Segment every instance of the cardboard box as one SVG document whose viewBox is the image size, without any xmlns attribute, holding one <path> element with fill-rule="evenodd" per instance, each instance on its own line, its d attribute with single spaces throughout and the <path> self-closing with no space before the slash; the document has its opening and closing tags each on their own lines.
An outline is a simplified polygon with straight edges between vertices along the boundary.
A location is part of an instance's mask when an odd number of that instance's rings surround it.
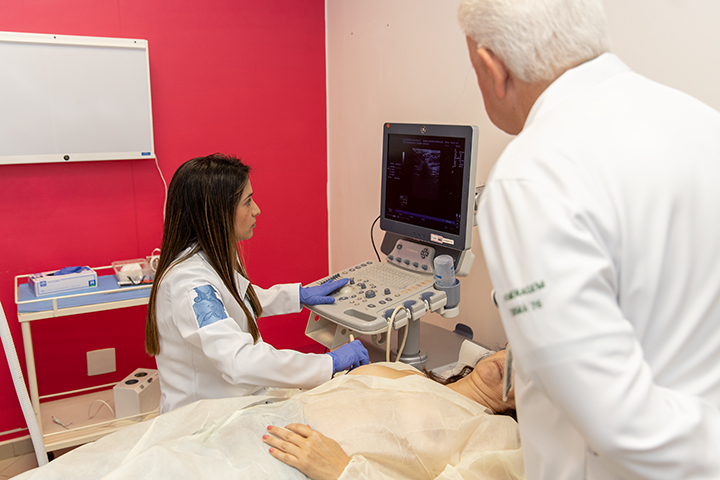
<svg viewBox="0 0 720 480">
<path fill-rule="evenodd" d="M 149 369 L 139 368 L 113 387 L 116 419 L 151 412 L 159 407 L 160 393 L 159 375 L 157 370 Z"/>
<path fill-rule="evenodd" d="M 97 276 L 96 272 L 88 267 L 84 267 L 83 270 L 73 273 L 59 275 L 55 275 L 56 271 L 51 271 L 30 275 L 28 278 L 29 289 L 37 296 L 42 296 L 54 294 L 65 293 L 97 287 Z"/>
</svg>

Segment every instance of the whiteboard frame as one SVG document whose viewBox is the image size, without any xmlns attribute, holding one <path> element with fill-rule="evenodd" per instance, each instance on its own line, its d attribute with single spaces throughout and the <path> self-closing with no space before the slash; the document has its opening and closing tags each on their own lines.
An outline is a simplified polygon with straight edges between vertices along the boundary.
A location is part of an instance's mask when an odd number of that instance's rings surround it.
<svg viewBox="0 0 720 480">
<path fill-rule="evenodd" d="M 61 52 L 54 47 L 82 47 L 72 51 L 77 53 L 78 61 L 84 60 L 83 56 L 95 57 L 108 55 L 108 65 L 99 69 L 96 64 L 82 67 L 92 68 L 106 77 L 117 66 L 115 54 L 124 55 L 122 62 L 132 54 L 133 108 L 127 107 L 124 102 L 118 102 L 118 96 L 107 95 L 103 96 L 100 108 L 115 107 L 124 116 L 106 114 L 101 118 L 107 122 L 125 125 L 136 125 L 127 128 L 128 132 L 123 132 L 124 127 L 112 128 L 112 133 L 102 132 L 89 133 L 88 138 L 96 133 L 102 136 L 107 135 L 107 141 L 99 140 L 97 136 L 90 140 L 90 146 L 82 145 L 75 149 L 75 144 L 57 146 L 57 125 L 62 123 L 61 129 L 72 129 L 73 122 L 58 118 L 55 114 L 47 112 L 53 110 L 53 106 L 33 106 L 33 108 L 42 108 L 45 115 L 38 115 L 46 123 L 51 124 L 53 132 L 47 134 L 54 136 L 52 148 L 41 147 L 28 147 L 28 153 L 23 153 L 16 143 L 12 149 L 2 144 L 8 142 L 0 142 L 0 164 L 24 164 L 66 162 L 111 160 L 155 159 L 153 131 L 148 44 L 146 40 L 134 39 L 9 32 L 0 32 L 0 50 L 5 46 L 16 48 L 20 45 L 28 46 L 33 53 L 38 52 L 54 54 Z M 10 73 L 14 69 L 20 75 L 30 75 L 35 74 L 38 81 L 38 93 L 55 98 L 61 97 L 64 102 L 77 100 L 66 96 L 66 91 L 50 93 L 40 87 L 49 82 L 36 72 L 29 73 L 30 68 L 24 65 L 2 65 Z M 30 139 L 33 135 L 39 139 L 47 138 L 31 119 L 27 117 L 17 121 L 21 126 L 15 128 Z M 74 75 L 81 76 L 76 79 L 80 84 L 90 77 L 85 70 L 75 68 L 59 72 L 67 78 Z M 3 88 L 0 92 L 0 104 L 9 105 L 13 98 L 9 88 Z M 82 125 L 98 123 L 91 113 L 87 114 Z M 112 144 L 111 148 L 92 148 L 103 143 Z M 122 91 L 124 85 L 118 82 L 114 91 Z M 26 142 L 22 144 L 35 145 L 46 141 Z M 138 147 L 136 148 L 112 148 L 120 144 L 124 147 Z M 23 116 L 9 114 L 15 123 L 15 118 Z M 56 72 L 46 74 L 57 78 Z M 32 151 L 33 148 L 43 149 L 43 151 Z M 28 98 L 29 89 L 23 93 Z M 99 88 L 107 88 L 98 82 Z M 73 105 L 78 105 L 82 102 L 78 101 Z M 82 126 L 78 123 L 79 128 L 87 128 Z M 25 67 L 29 71 L 21 71 Z"/>
</svg>

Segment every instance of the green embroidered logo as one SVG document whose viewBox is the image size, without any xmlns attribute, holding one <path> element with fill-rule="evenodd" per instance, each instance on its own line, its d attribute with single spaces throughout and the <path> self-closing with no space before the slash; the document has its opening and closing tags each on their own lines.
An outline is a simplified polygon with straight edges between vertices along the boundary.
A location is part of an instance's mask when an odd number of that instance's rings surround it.
<svg viewBox="0 0 720 480">
<path fill-rule="evenodd" d="M 543 279 L 542 281 L 535 282 L 521 289 L 514 289 L 504 295 L 504 300 L 508 301 L 516 297 L 524 295 L 543 289 L 545 286 Z"/>
<path fill-rule="evenodd" d="M 545 284 L 543 280 L 534 282 L 520 289 L 514 289 L 507 293 L 503 297 L 504 301 L 509 301 L 518 297 L 536 292 L 545 288 Z M 526 304 L 520 304 L 510 308 L 511 315 L 514 316 L 527 312 L 528 308 Z M 530 303 L 530 308 L 534 310 L 543 308 L 541 300 L 532 300 Z"/>
</svg>

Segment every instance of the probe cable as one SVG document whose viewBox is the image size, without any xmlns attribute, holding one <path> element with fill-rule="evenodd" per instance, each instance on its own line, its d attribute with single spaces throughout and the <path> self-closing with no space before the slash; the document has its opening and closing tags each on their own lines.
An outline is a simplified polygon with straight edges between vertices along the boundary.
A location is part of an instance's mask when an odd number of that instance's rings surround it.
<svg viewBox="0 0 720 480">
<path fill-rule="evenodd" d="M 88 418 L 92 419 L 93 418 L 98 414 L 101 409 L 102 409 L 103 405 L 100 405 L 95 413 L 91 415 L 90 414 L 92 407 L 95 403 L 100 402 L 109 408 L 113 416 L 113 418 L 116 418 L 116 415 L 113 409 L 108 403 L 103 400 L 99 399 L 97 399 L 90 404 L 88 410 Z"/>
<path fill-rule="evenodd" d="M 408 308 L 401 304 L 396 307 L 393 312 L 388 321 L 388 326 L 386 344 L 386 361 L 390 363 L 390 352 L 391 346 L 390 344 L 392 327 L 397 313 L 400 309 L 405 309 L 408 314 L 408 323 L 405 327 L 405 331 L 402 343 L 398 350 L 395 362 L 398 362 L 402 353 L 404 349 L 408 334 L 409 330 L 409 324 L 412 319 L 412 312 Z"/>
<path fill-rule="evenodd" d="M 379 255 L 374 241 L 373 232 L 374 227 L 377 222 L 380 218 L 380 216 L 378 216 L 374 221 L 371 226 L 370 234 L 371 240 L 372 245 L 378 260 L 378 262 L 381 262 L 380 255 Z"/>
</svg>

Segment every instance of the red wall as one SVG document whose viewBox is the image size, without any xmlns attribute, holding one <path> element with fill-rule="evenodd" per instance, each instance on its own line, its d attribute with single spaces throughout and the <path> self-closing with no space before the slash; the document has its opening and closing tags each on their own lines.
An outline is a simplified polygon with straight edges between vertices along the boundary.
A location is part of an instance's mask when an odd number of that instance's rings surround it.
<svg viewBox="0 0 720 480">
<path fill-rule="evenodd" d="M 325 46 L 324 0 L 177 0 L 173 3 L 155 0 L 29 0 L 4 3 L 0 10 L 0 31 L 6 31 L 146 39 L 149 43 L 155 147 L 161 169 L 168 183 L 179 164 L 193 157 L 218 152 L 235 154 L 253 167 L 252 180 L 256 200 L 262 210 L 253 238 L 243 245 L 251 281 L 261 286 L 294 281 L 307 283 L 327 274 Z M 0 165 L 0 300 L 7 316 L 21 363 L 25 364 L 13 292 L 13 276 L 76 265 L 105 266 L 114 261 L 148 256 L 161 242 L 164 185 L 152 159 L 36 165 Z M 143 352 L 145 306 L 126 309 L 37 321 L 32 326 L 41 395 L 118 381 L 137 367 L 154 367 L 154 361 Z M 261 330 L 265 339 L 278 347 L 318 352 L 323 350 L 304 336 L 306 313 L 260 320 Z M 0 360 L 0 432 L 25 426 L 7 366 Z M 117 373 L 87 378 L 85 351 L 112 347 L 117 350 Z"/>
</svg>

